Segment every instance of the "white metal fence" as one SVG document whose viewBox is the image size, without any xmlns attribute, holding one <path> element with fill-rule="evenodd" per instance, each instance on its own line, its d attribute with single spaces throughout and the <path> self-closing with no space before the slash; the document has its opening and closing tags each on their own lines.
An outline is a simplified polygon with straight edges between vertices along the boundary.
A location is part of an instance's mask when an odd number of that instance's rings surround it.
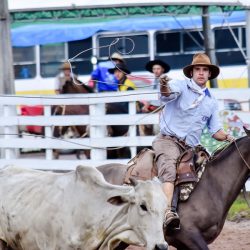
<svg viewBox="0 0 250 250">
<path fill-rule="evenodd" d="M 74 169 L 78 164 L 95 166 L 111 162 L 117 162 L 124 163 L 130 159 L 120 160 L 106 160 L 106 147 L 119 147 L 126 146 L 130 147 L 132 158 L 136 153 L 136 147 L 141 146 L 150 146 L 154 136 L 136 136 L 136 126 L 142 124 L 159 124 L 159 114 L 136 114 L 136 102 L 140 100 L 154 100 L 158 98 L 157 91 L 136 91 L 122 92 L 116 93 L 113 92 L 76 95 L 44 96 L 0 96 L 0 103 L 2 110 L 0 117 L 0 127 L 1 131 L 0 142 L 0 147 L 4 155 L 0 161 L 0 168 L 8 164 L 13 164 L 25 167 L 47 170 L 69 170 Z M 237 113 L 243 121 L 250 124 L 249 108 L 250 90 L 248 89 L 241 90 L 237 89 L 233 90 L 217 90 L 213 90 L 215 95 L 219 100 L 220 109 L 224 108 L 224 99 L 234 99 L 242 102 L 244 111 Z M 85 138 L 61 140 L 51 138 L 53 126 L 65 126 L 68 125 L 90 125 L 90 138 Z M 53 149 L 91 149 L 91 160 L 57 160 L 53 159 Z M 87 115 L 51 116 L 51 105 L 89 105 L 91 114 Z M 24 137 L 17 136 L 17 127 L 27 125 L 45 126 L 45 137 L 32 137 L 28 136 Z M 16 115 L 14 111 L 19 105 L 26 105 L 30 106 L 37 105 L 44 105 L 44 116 L 24 116 Z M 45 149 L 45 155 L 44 159 L 25 159 L 15 158 L 15 152 L 20 149 L 27 149 L 29 148 L 38 148 Z M 129 102 L 129 114 L 117 115 L 105 115 L 105 103 L 112 103 L 114 102 Z M 106 125 L 130 125 L 128 136 L 120 137 L 107 137 Z"/>
</svg>

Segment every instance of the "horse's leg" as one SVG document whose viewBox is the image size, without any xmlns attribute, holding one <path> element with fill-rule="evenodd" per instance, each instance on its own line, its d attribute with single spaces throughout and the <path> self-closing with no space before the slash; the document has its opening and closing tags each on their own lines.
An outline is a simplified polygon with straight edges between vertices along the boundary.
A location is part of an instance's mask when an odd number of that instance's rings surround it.
<svg viewBox="0 0 250 250">
<path fill-rule="evenodd" d="M 68 126 L 55 126 L 54 128 L 53 135 L 55 138 L 56 139 L 60 140 L 60 138 L 63 137 L 61 136 L 65 134 L 68 129 Z M 53 149 L 53 153 L 54 159 L 59 159 L 60 154 L 60 150 L 58 149 Z"/>
<path fill-rule="evenodd" d="M 89 137 L 89 128 L 90 130 L 89 126 L 72 126 L 73 131 L 75 135 L 78 139 L 79 137 L 81 138 L 85 138 Z M 86 156 L 87 159 L 90 159 L 90 150 L 85 150 L 77 149 L 76 151 L 76 155 L 77 159 L 81 159 L 81 154 L 83 150 L 85 156 Z"/>
<path fill-rule="evenodd" d="M 84 153 L 87 159 L 90 159 L 90 155 L 91 151 L 89 150 L 84 150 Z"/>
<path fill-rule="evenodd" d="M 54 159 L 59 159 L 60 154 L 58 149 L 53 149 L 53 153 Z"/>
<path fill-rule="evenodd" d="M 209 250 L 207 244 L 200 233 L 201 232 L 196 231 L 192 231 L 192 229 L 183 230 L 182 228 L 180 237 L 177 238 L 178 243 L 174 244 L 177 249 L 180 250 Z"/>
<path fill-rule="evenodd" d="M 53 136 L 55 139 L 60 137 L 60 130 L 59 126 L 54 126 L 53 131 Z M 54 159 L 59 159 L 59 150 L 55 149 L 53 149 L 53 155 Z"/>
</svg>

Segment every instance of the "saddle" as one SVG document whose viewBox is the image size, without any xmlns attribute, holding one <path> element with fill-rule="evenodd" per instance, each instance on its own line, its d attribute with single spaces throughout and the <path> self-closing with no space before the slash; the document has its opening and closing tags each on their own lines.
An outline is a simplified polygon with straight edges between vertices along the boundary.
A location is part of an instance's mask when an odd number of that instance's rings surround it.
<svg viewBox="0 0 250 250">
<path fill-rule="evenodd" d="M 130 179 L 131 177 L 136 179 L 145 181 L 146 180 L 150 180 L 157 176 L 157 169 L 155 161 L 155 156 L 154 151 L 147 148 L 142 149 L 137 155 L 128 162 L 128 167 L 125 176 L 124 180 L 124 184 L 131 184 Z"/>
<path fill-rule="evenodd" d="M 210 157 L 209 153 L 207 152 L 205 148 L 200 145 L 197 146 L 189 149 L 188 149 L 181 154 L 177 161 L 177 166 L 175 186 L 178 191 L 178 196 L 181 201 L 183 201 L 187 200 L 199 181 L 205 169 L 205 166 Z"/>
<path fill-rule="evenodd" d="M 206 149 L 200 145 L 197 146 L 189 149 L 188 149 L 181 154 L 177 161 L 177 175 L 175 185 L 178 185 L 182 183 L 191 182 L 198 182 L 198 178 L 197 174 L 203 162 L 208 160 L 210 156 Z"/>
<path fill-rule="evenodd" d="M 183 201 L 187 199 L 201 177 L 202 172 L 204 171 L 204 167 L 209 158 L 209 154 L 204 147 L 199 145 L 194 148 L 190 148 L 184 151 L 180 156 L 177 161 L 176 165 L 177 169 L 176 173 L 177 173 L 175 185 L 179 190 L 179 198 Z M 128 167 L 124 179 L 123 183 L 129 185 L 131 184 L 130 179 L 131 177 L 137 180 L 151 180 L 158 175 L 157 169 L 155 161 L 155 156 L 154 151 L 146 148 L 141 151 L 133 158 L 128 162 Z"/>
</svg>

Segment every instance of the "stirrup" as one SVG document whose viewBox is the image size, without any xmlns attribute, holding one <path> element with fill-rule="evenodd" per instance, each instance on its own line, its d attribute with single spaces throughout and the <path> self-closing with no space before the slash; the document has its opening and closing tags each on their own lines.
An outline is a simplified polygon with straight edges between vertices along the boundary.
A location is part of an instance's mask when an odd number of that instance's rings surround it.
<svg viewBox="0 0 250 250">
<path fill-rule="evenodd" d="M 177 213 L 170 210 L 166 212 L 165 217 L 164 224 L 164 228 L 172 230 L 179 230 L 180 228 L 180 221 L 179 217 Z"/>
</svg>

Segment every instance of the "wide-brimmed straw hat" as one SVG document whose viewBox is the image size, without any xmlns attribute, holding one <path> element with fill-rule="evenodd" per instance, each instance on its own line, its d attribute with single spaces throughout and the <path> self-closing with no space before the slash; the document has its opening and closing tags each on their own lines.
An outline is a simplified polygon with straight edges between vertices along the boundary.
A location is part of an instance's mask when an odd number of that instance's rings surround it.
<svg viewBox="0 0 250 250">
<path fill-rule="evenodd" d="M 220 71 L 219 67 L 215 65 L 211 64 L 211 62 L 209 58 L 206 54 L 202 53 L 198 53 L 194 55 L 193 58 L 192 64 L 187 66 L 183 68 L 183 72 L 186 77 L 191 78 L 192 78 L 191 72 L 194 66 L 207 66 L 209 69 L 211 73 L 211 75 L 209 78 L 209 80 L 216 78 L 219 75 Z"/>
<path fill-rule="evenodd" d="M 73 70 L 74 66 L 72 64 L 70 68 L 70 63 L 68 62 L 64 62 L 60 67 L 59 69 L 62 70 L 70 70 L 72 68 Z"/>
<path fill-rule="evenodd" d="M 146 65 L 145 67 L 147 71 L 154 73 L 153 72 L 153 66 L 155 65 L 159 65 L 164 69 L 164 73 L 165 73 L 169 72 L 170 68 L 170 66 L 166 63 L 161 60 L 157 59 L 155 60 L 149 61 Z"/>
<path fill-rule="evenodd" d="M 111 55 L 110 59 L 111 57 L 111 60 L 118 60 L 123 63 L 124 61 L 123 57 L 122 57 L 119 53 L 115 52 Z"/>
<path fill-rule="evenodd" d="M 131 72 L 130 71 L 126 66 L 126 65 L 122 63 L 123 64 L 116 64 L 114 68 L 108 69 L 108 71 L 109 73 L 114 74 L 115 69 L 116 70 L 119 70 L 126 73 L 126 74 L 130 74 Z"/>
</svg>

